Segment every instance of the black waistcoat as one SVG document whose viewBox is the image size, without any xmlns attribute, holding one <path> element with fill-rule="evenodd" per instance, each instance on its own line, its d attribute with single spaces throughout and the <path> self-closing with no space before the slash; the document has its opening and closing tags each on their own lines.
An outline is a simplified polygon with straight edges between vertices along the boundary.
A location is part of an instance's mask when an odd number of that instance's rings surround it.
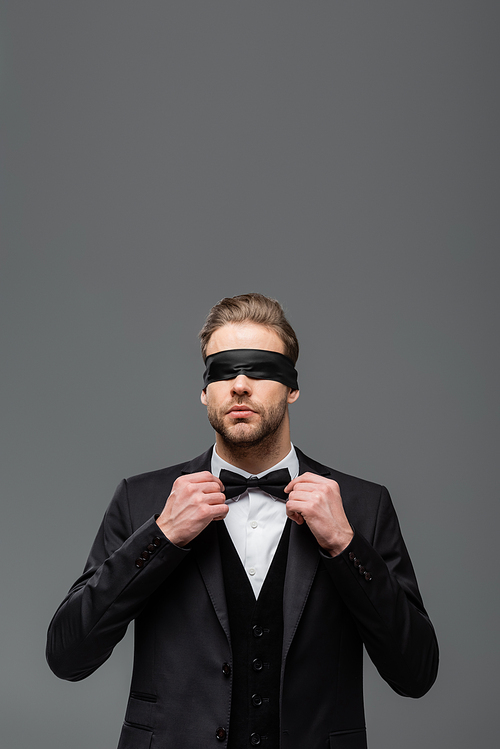
<svg viewBox="0 0 500 749">
<path fill-rule="evenodd" d="M 244 749 L 259 745 L 263 749 L 278 749 L 280 742 L 279 707 L 280 678 L 283 638 L 283 592 L 291 521 L 287 520 L 280 542 L 257 600 L 242 564 L 224 523 L 218 524 L 220 546 L 229 619 L 233 660 L 233 682 L 228 744 L 228 749 Z"/>
</svg>

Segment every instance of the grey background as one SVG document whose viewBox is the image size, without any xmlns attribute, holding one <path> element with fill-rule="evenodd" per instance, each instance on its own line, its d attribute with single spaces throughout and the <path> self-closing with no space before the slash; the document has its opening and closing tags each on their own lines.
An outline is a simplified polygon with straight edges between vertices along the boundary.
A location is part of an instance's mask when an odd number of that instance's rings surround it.
<svg viewBox="0 0 500 749">
<path fill-rule="evenodd" d="M 370 749 L 492 746 L 496 736 L 498 657 L 498 329 L 498 4 L 493 2 L 88 2 L 7 0 L 0 4 L 2 143 L 1 381 L 2 457 L 2 746 L 10 747 L 114 748 L 123 717 L 131 667 L 131 634 L 96 674 L 77 685 L 56 680 L 44 662 L 45 631 L 53 612 L 82 567 L 103 513 L 120 478 L 194 457 L 211 443 L 212 435 L 199 396 L 202 369 L 196 335 L 210 306 L 223 296 L 257 290 L 280 299 L 299 335 L 301 398 L 292 408 L 292 438 L 305 452 L 344 471 L 386 484 L 391 492 L 441 646 L 442 668 L 434 689 L 418 702 L 397 697 L 367 663 L 366 704 Z"/>
</svg>

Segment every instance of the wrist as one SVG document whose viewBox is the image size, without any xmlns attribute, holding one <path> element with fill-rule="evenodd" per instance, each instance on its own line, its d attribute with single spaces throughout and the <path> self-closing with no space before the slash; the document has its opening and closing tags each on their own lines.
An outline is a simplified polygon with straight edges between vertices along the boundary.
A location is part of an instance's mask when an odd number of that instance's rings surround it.
<svg viewBox="0 0 500 749">
<path fill-rule="evenodd" d="M 348 547 L 352 540 L 354 535 L 354 532 L 351 527 L 350 530 L 336 536 L 327 546 L 323 547 L 325 551 L 329 553 L 333 557 L 337 556 L 340 554 Z"/>
<path fill-rule="evenodd" d="M 156 523 L 164 535 L 170 543 L 180 548 L 182 548 L 187 545 L 188 541 L 182 538 L 175 534 L 174 529 L 169 525 L 168 521 L 163 523 L 161 521 L 161 516 L 155 518 Z"/>
</svg>

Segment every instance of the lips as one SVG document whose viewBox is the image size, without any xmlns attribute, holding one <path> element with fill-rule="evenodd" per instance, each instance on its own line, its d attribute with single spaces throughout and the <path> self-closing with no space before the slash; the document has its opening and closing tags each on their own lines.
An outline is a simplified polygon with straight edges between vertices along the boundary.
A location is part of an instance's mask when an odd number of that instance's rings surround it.
<svg viewBox="0 0 500 749">
<path fill-rule="evenodd" d="M 251 416 L 251 415 L 255 413 L 249 406 L 243 405 L 234 405 L 228 413 L 230 417 L 237 418 L 247 418 Z"/>
</svg>

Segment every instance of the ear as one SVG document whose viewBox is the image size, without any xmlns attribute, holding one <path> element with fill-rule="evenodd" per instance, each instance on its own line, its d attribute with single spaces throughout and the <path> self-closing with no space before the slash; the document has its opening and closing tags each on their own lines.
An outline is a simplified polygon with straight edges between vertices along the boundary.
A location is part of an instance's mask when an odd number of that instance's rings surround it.
<svg viewBox="0 0 500 749">
<path fill-rule="evenodd" d="M 296 390 L 290 390 L 290 391 L 287 398 L 287 403 L 291 404 L 295 402 L 298 398 L 300 393 L 299 389 L 294 389 Z"/>
<path fill-rule="evenodd" d="M 207 400 L 206 389 L 203 389 L 201 392 L 200 398 L 203 405 L 207 405 Z"/>
</svg>

